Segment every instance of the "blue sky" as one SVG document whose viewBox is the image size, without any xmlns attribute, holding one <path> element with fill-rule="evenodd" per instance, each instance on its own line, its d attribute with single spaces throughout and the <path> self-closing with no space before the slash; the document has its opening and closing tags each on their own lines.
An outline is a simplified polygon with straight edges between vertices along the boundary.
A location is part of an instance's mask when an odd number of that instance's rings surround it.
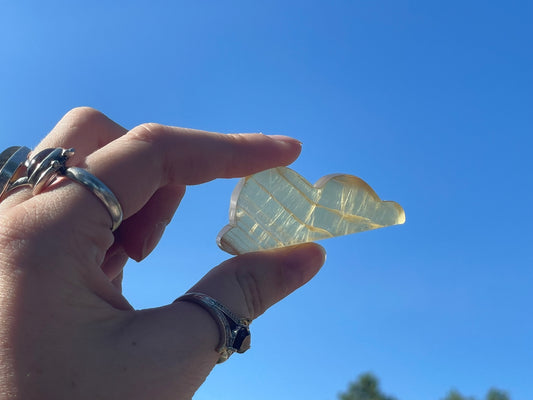
<svg viewBox="0 0 533 400">
<path fill-rule="evenodd" d="M 507 390 L 514 400 L 533 399 L 533 324 L 530 311 L 533 303 L 533 187 L 532 183 L 533 111 L 532 1 L 263 1 L 125 1 L 0 1 L 0 145 L 36 145 L 62 115 L 74 106 L 94 106 L 128 128 L 149 121 L 223 132 L 259 132 L 292 135 L 303 142 L 303 152 L 292 167 L 313 183 L 326 173 L 350 173 L 366 180 L 383 199 L 395 200 L 404 207 L 408 221 L 403 225 L 321 242 L 329 253 L 325 267 L 310 284 L 253 323 L 253 350 L 216 368 L 194 399 L 290 399 L 331 400 L 362 372 L 373 371 L 381 380 L 384 391 L 403 400 L 440 399 L 453 386 L 465 394 L 482 397 L 492 385 Z M 215 265 L 228 257 L 214 244 L 217 233 L 227 223 L 229 199 L 236 180 L 223 180 L 191 188 L 157 250 L 145 262 L 128 264 L 124 291 L 136 308 L 154 307 L 172 301 Z"/>
</svg>

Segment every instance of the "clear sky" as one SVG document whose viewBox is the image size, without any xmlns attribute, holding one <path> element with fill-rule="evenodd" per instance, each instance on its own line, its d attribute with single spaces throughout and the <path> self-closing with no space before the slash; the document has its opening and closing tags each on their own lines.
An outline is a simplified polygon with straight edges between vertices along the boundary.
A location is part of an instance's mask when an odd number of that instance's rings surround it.
<svg viewBox="0 0 533 400">
<path fill-rule="evenodd" d="M 94 106 L 128 128 L 149 121 L 223 132 L 258 132 L 291 135 L 303 142 L 303 152 L 292 167 L 312 182 L 334 171 L 356 175 L 367 181 L 383 199 L 396 200 L 406 209 L 406 225 L 323 241 L 329 258 L 315 280 L 252 324 L 253 349 L 216 368 L 194 399 L 331 400 L 362 372 L 372 371 L 381 379 L 383 390 L 401 400 L 441 399 L 451 387 L 481 398 L 492 385 L 508 391 L 514 400 L 533 400 L 533 186 L 532 182 L 533 116 L 533 3 L 529 1 L 435 1 L 429 0 L 331 1 L 58 1 L 0 0 L 0 145 L 35 145 L 71 107 Z M 185 291 L 208 270 L 228 257 L 214 244 L 217 233 L 226 224 L 230 196 L 236 179 L 191 187 L 158 249 L 146 261 L 127 265 L 124 292 L 135 307 L 144 308 L 166 304 Z"/>
</svg>

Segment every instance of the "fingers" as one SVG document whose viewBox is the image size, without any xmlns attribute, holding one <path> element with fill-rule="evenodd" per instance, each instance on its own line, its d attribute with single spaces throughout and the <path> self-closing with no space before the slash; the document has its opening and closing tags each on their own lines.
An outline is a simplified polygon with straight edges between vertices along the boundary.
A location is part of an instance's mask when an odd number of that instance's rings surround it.
<svg viewBox="0 0 533 400">
<path fill-rule="evenodd" d="M 272 167 L 289 164 L 298 156 L 301 149 L 300 143 L 293 139 L 282 137 L 273 137 L 257 134 L 229 135 L 149 124 L 145 124 L 133 129 L 124 136 L 112 142 L 87 158 L 87 165 L 90 172 L 100 178 L 112 189 L 122 205 L 125 219 L 137 212 L 155 192 L 159 188 L 166 185 L 186 185 L 202 183 L 219 177 L 226 178 L 244 176 Z"/>
<path fill-rule="evenodd" d="M 131 258 L 137 261 L 144 259 L 155 247 L 159 241 L 166 227 L 171 220 L 185 192 L 185 186 L 177 186 L 167 185 L 157 190 L 140 211 L 124 221 L 115 234 L 115 243 L 119 243 L 124 252 Z"/>
<path fill-rule="evenodd" d="M 201 183 L 219 177 L 225 178 L 248 175 L 267 168 L 289 164 L 298 156 L 301 149 L 300 143 L 293 139 L 276 136 L 271 137 L 257 134 L 229 135 L 149 124 L 142 125 L 125 134 L 125 130 L 97 111 L 87 108 L 79 108 L 68 113 L 41 143 L 36 150 L 48 147 L 75 147 L 77 152 L 67 165 L 84 167 L 102 181 L 114 192 L 122 206 L 125 220 L 137 213 L 144 207 L 159 189 L 166 186 L 181 187 L 185 185 Z M 77 192 L 78 203 L 74 205 L 73 212 L 102 227 L 109 225 L 109 216 L 101 203 L 87 194 L 80 186 L 70 183 L 78 188 L 69 190 L 71 200 L 73 192 Z M 125 240 L 126 250 L 138 260 L 150 251 L 149 246 L 139 252 L 138 239 L 145 236 L 146 232 L 141 232 Z M 18 199 L 18 203 L 30 197 L 27 189 Z M 136 220 L 141 220 L 151 211 L 145 211 Z M 176 206 L 183 194 L 177 194 Z M 130 247 L 129 242 L 138 242 Z"/>
</svg>

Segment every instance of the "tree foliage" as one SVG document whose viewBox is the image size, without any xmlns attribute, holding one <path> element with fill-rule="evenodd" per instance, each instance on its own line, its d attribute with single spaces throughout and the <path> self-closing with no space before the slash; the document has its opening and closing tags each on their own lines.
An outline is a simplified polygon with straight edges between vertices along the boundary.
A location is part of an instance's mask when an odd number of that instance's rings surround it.
<svg viewBox="0 0 533 400">
<path fill-rule="evenodd" d="M 365 373 L 360 375 L 357 380 L 349 384 L 347 391 L 338 395 L 338 400 L 396 400 L 396 398 L 385 394 L 380 390 L 379 381 L 373 373 Z M 487 393 L 484 400 L 510 400 L 509 394 L 504 391 L 495 388 L 491 388 Z M 452 388 L 442 400 L 477 400 L 474 397 L 462 395 L 458 390 Z"/>
<path fill-rule="evenodd" d="M 378 379 L 372 373 L 366 373 L 359 376 L 358 380 L 349 384 L 349 388 L 346 392 L 339 395 L 339 400 L 396 400 L 396 398 L 386 395 L 381 392 Z"/>
<path fill-rule="evenodd" d="M 485 396 L 485 400 L 510 400 L 509 395 L 505 392 L 499 389 L 491 388 Z M 473 397 L 469 397 L 463 396 L 458 390 L 452 389 L 448 394 L 443 400 L 477 400 Z"/>
<path fill-rule="evenodd" d="M 486 400 L 510 400 L 508 393 L 498 389 L 494 388 L 490 389 L 488 393 L 487 392 Z"/>
<path fill-rule="evenodd" d="M 450 390 L 446 397 L 441 400 L 476 400 L 472 397 L 468 397 L 464 396 L 458 391 L 454 389 Z"/>
</svg>

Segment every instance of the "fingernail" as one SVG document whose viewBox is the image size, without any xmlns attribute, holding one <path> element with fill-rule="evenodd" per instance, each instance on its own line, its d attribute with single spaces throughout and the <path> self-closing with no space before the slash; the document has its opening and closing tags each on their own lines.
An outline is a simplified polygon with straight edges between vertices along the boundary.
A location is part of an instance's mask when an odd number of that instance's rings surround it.
<svg viewBox="0 0 533 400">
<path fill-rule="evenodd" d="M 148 236 L 143 245 L 141 255 L 141 259 L 137 261 L 139 261 L 145 258 L 155 247 L 161 238 L 165 230 L 168 223 L 167 221 L 162 221 L 157 223 L 154 228 L 151 234 Z"/>
<path fill-rule="evenodd" d="M 116 278 L 116 276 L 120 274 L 129 257 L 124 250 L 120 246 L 115 253 L 109 255 L 102 267 L 105 274 L 112 280 Z"/>
<path fill-rule="evenodd" d="M 302 142 L 294 138 L 288 136 L 280 135 L 267 135 L 271 138 L 277 141 L 278 141 L 286 143 L 297 144 L 300 146 L 302 146 Z"/>
</svg>

